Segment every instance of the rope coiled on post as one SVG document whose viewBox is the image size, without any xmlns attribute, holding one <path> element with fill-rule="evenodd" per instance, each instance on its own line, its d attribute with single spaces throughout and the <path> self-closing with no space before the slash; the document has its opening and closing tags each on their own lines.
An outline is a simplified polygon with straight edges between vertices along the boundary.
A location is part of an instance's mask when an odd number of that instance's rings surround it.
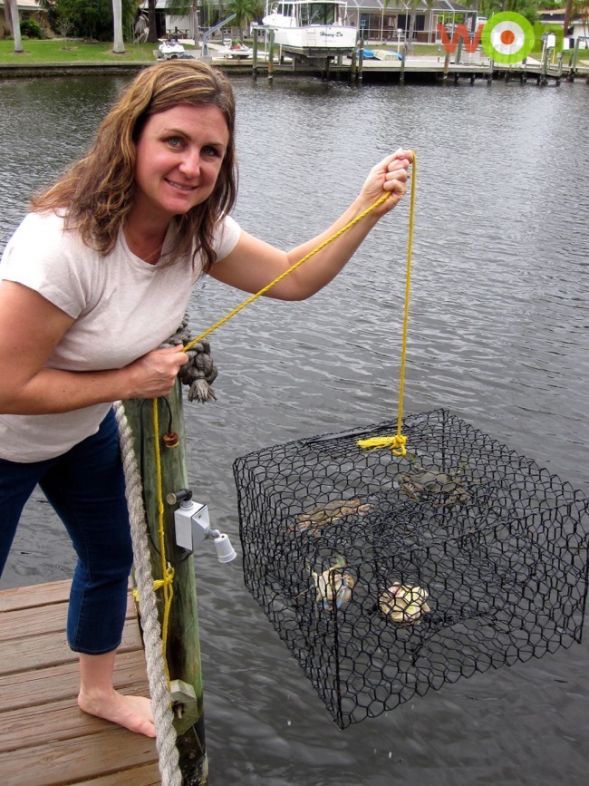
<svg viewBox="0 0 589 786">
<path fill-rule="evenodd" d="M 144 639 L 147 672 L 156 732 L 156 745 L 159 757 L 159 768 L 163 786 L 181 786 L 182 782 L 171 703 L 162 648 L 161 630 L 154 591 L 142 493 L 142 484 L 133 447 L 132 433 L 126 417 L 123 404 L 119 401 L 114 403 L 114 410 L 119 430 L 122 460 L 125 477 L 126 492 L 134 557 L 135 578 L 139 595 L 139 607 Z"/>
</svg>

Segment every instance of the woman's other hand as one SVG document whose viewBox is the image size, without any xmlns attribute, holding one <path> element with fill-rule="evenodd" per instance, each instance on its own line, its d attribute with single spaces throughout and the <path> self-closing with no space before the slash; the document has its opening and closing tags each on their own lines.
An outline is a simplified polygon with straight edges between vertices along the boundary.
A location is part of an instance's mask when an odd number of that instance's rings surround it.
<svg viewBox="0 0 589 786">
<path fill-rule="evenodd" d="M 155 398 L 168 395 L 172 389 L 181 366 L 188 362 L 188 357 L 181 345 L 173 347 L 168 347 L 154 350 L 146 354 L 128 366 L 126 370 L 129 375 L 130 389 L 127 398 Z"/>
</svg>

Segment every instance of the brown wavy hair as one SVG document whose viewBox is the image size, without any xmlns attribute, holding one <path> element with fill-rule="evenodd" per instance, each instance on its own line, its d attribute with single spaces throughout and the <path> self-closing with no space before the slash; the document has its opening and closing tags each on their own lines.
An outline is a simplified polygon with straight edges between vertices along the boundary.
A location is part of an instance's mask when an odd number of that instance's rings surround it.
<svg viewBox="0 0 589 786">
<path fill-rule="evenodd" d="M 115 104 L 100 124 L 93 144 L 85 156 L 73 164 L 53 186 L 32 198 L 31 205 L 33 211 L 66 210 L 65 228 L 77 230 L 87 245 L 106 255 L 114 248 L 118 234 L 133 203 L 135 192 L 136 143 L 149 116 L 182 104 L 217 106 L 223 114 L 229 133 L 229 141 L 214 191 L 206 201 L 176 218 L 177 230 L 169 259 L 191 253 L 196 238 L 196 252 L 201 251 L 205 270 L 209 269 L 215 258 L 212 242 L 216 222 L 233 207 L 237 192 L 237 171 L 234 141 L 235 123 L 235 101 L 230 83 L 221 72 L 197 60 L 172 59 L 149 67 L 141 72 L 123 91 Z"/>
</svg>

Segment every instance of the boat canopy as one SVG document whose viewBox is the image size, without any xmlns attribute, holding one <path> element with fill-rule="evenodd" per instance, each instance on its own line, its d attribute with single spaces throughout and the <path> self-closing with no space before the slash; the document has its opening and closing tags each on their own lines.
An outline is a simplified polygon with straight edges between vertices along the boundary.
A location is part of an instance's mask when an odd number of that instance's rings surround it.
<svg viewBox="0 0 589 786">
<path fill-rule="evenodd" d="M 346 12 L 346 2 L 342 0 L 286 0 L 282 2 L 272 3 L 270 14 L 288 18 L 296 19 L 298 24 L 303 26 L 316 25 L 324 25 L 343 24 Z"/>
</svg>

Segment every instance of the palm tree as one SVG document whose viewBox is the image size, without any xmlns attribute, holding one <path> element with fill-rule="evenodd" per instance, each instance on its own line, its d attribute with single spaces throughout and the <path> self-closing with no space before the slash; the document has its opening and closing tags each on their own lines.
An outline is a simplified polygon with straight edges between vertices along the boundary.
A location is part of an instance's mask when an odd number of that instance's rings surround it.
<svg viewBox="0 0 589 786">
<path fill-rule="evenodd" d="M 230 0 L 226 6 L 226 12 L 235 14 L 235 24 L 240 30 L 240 40 L 243 41 L 244 35 L 244 28 L 248 27 L 250 21 L 251 21 L 260 15 L 260 6 L 263 4 L 258 0 Z"/>
<path fill-rule="evenodd" d="M 8 18 L 12 31 L 14 42 L 14 51 L 17 53 L 22 53 L 23 51 L 20 27 L 20 20 L 17 2 L 17 0 L 8 0 L 8 12 L 9 10 Z"/>
<path fill-rule="evenodd" d="M 112 0 L 113 22 L 113 52 L 117 54 L 124 54 L 125 50 L 123 37 L 122 16 L 122 0 Z"/>
</svg>

